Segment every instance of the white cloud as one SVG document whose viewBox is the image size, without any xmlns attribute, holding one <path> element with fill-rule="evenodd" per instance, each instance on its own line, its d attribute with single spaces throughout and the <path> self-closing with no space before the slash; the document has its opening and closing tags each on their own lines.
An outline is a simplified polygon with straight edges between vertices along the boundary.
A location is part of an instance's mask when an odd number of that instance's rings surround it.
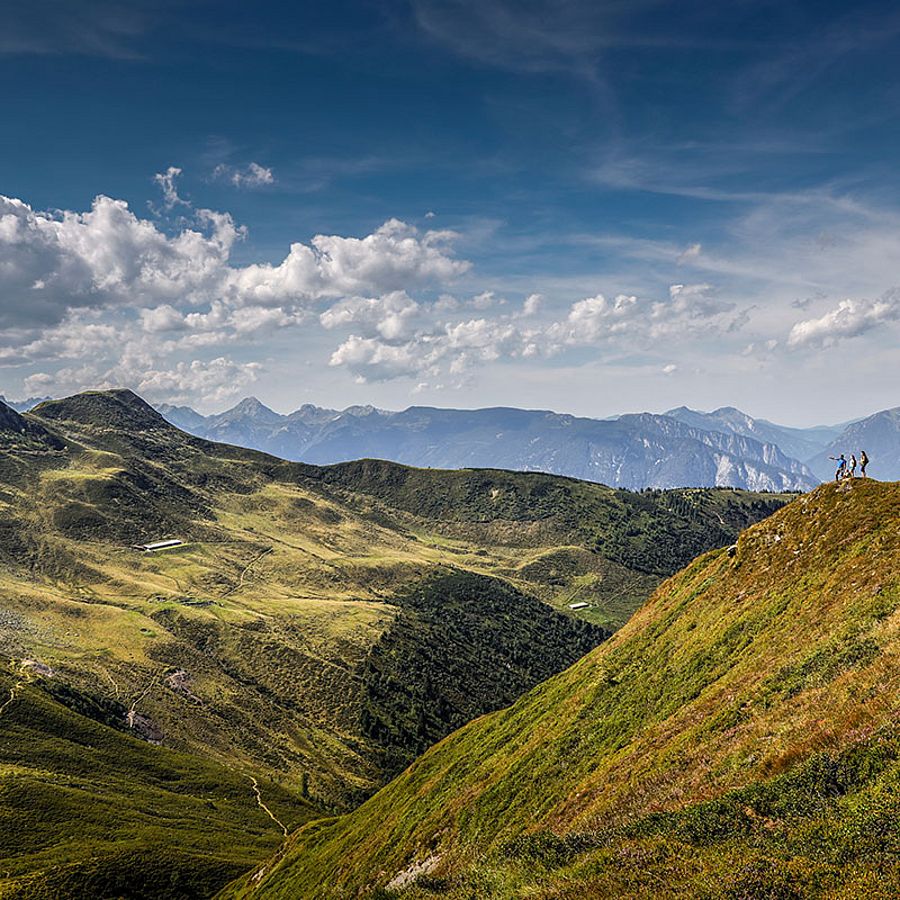
<svg viewBox="0 0 900 900">
<path fill-rule="evenodd" d="M 288 255 L 279 266 L 256 264 L 231 271 L 229 288 L 241 299 L 265 305 L 291 299 L 360 296 L 404 290 L 432 282 L 440 283 L 454 279 L 469 270 L 471 263 L 454 259 L 451 254 L 451 245 L 457 234 L 450 231 L 428 231 L 422 234 L 414 227 L 393 218 L 364 238 L 316 235 L 309 246 L 299 243 L 292 244 Z"/>
<path fill-rule="evenodd" d="M 679 266 L 698 258 L 702 250 L 702 245 L 699 243 L 695 243 L 690 245 L 681 253 L 676 257 L 676 262 Z"/>
<path fill-rule="evenodd" d="M 543 301 L 541 294 L 533 293 L 528 296 L 525 300 L 522 307 L 522 317 L 531 317 L 537 315 L 541 308 Z"/>
<path fill-rule="evenodd" d="M 794 324 L 790 331 L 787 342 L 790 347 L 815 346 L 829 346 L 844 338 L 859 336 L 885 323 L 900 320 L 900 290 L 893 289 L 875 300 L 847 298 L 820 317 L 801 321 Z"/>
<path fill-rule="evenodd" d="M 229 259 L 235 243 L 245 234 L 227 213 L 194 208 L 179 196 L 176 183 L 181 170 L 172 167 L 157 177 L 166 210 L 183 207 L 178 230 L 170 234 L 155 222 L 135 216 L 125 202 L 98 195 L 88 212 L 40 212 L 19 200 L 0 197 L 0 366 L 42 365 L 24 378 L 51 378 L 57 392 L 94 387 L 129 385 L 159 399 L 175 400 L 193 394 L 206 402 L 235 390 L 256 374 L 258 363 L 232 363 L 227 357 L 189 358 L 215 347 L 244 344 L 272 331 L 300 324 L 318 312 L 323 328 L 351 328 L 360 333 L 336 350 L 334 359 L 374 378 L 427 368 L 419 345 L 429 341 L 421 306 L 407 290 L 441 285 L 467 272 L 471 264 L 453 257 L 454 231 L 418 229 L 393 218 L 366 236 L 316 235 L 308 244 L 294 243 L 281 263 L 234 266 Z"/>
<path fill-rule="evenodd" d="M 476 295 L 471 299 L 470 304 L 474 309 L 480 310 L 484 310 L 488 309 L 495 304 L 497 298 L 494 291 L 485 291 Z"/>
<path fill-rule="evenodd" d="M 602 293 L 573 303 L 566 321 L 554 326 L 554 331 L 560 333 L 565 343 L 574 344 L 592 343 L 630 328 L 635 321 L 643 321 L 644 317 L 637 296 L 619 295 L 610 303 Z"/>
<path fill-rule="evenodd" d="M 432 353 L 429 361 L 429 353 L 422 353 L 424 346 L 411 343 L 399 346 L 389 345 L 372 338 L 363 338 L 356 335 L 352 335 L 335 350 L 330 359 L 329 365 L 347 367 L 359 381 L 383 381 L 401 377 L 409 377 L 428 371 L 439 356 Z"/>
<path fill-rule="evenodd" d="M 22 201 L 0 196 L 0 324 L 7 327 L 52 324 L 61 320 L 69 308 L 106 306 L 118 304 L 139 305 L 205 298 L 220 289 L 229 253 L 240 233 L 228 215 L 200 212 L 211 233 L 187 228 L 170 239 L 149 221 L 138 219 L 123 202 L 99 195 L 88 212 L 38 213 Z"/>
<path fill-rule="evenodd" d="M 171 402 L 188 402 L 198 397 L 205 403 L 216 403 L 236 395 L 258 378 L 262 366 L 255 362 L 239 364 L 225 357 L 219 357 L 208 361 L 194 360 L 190 362 L 180 362 L 168 370 L 150 370 L 143 372 L 137 384 L 137 391 L 152 400 L 165 399 Z"/>
<path fill-rule="evenodd" d="M 187 327 L 184 315 L 169 304 L 164 304 L 158 307 L 139 310 L 139 316 L 144 330 L 150 333 L 160 333 L 183 330 Z"/>
<path fill-rule="evenodd" d="M 552 324 L 544 331 L 551 347 L 557 351 L 563 347 L 594 345 L 607 341 L 629 337 L 640 343 L 677 335 L 683 337 L 705 332 L 722 330 L 726 327 L 723 316 L 733 308 L 733 304 L 719 299 L 709 284 L 684 285 L 670 285 L 668 301 L 659 301 L 621 293 L 610 301 L 603 293 L 573 303 L 566 319 Z"/>
<path fill-rule="evenodd" d="M 274 306 L 309 303 L 324 298 L 385 293 L 452 279 L 467 271 L 470 263 L 452 258 L 453 231 L 422 232 L 394 218 L 363 238 L 317 234 L 308 245 L 296 242 L 280 265 L 256 264 L 236 268 L 228 262 L 232 247 L 244 234 L 228 214 L 202 209 L 194 212 L 195 227 L 186 227 L 170 238 L 153 223 L 134 216 L 125 202 L 98 195 L 89 212 L 39 213 L 20 200 L 0 198 L 0 326 L 27 328 L 61 322 L 69 309 L 119 306 L 152 308 L 207 304 L 220 299 L 232 306 Z M 160 177 L 167 201 L 183 203 L 174 190 L 175 168 Z M 165 313 L 160 313 L 155 325 L 161 328 Z"/>
<path fill-rule="evenodd" d="M 177 205 L 189 206 L 189 203 L 181 198 L 178 193 L 176 185 L 176 180 L 182 173 L 182 169 L 174 166 L 170 166 L 165 173 L 159 173 L 154 176 L 154 181 L 160 188 L 163 195 L 164 206 L 170 210 Z"/>
<path fill-rule="evenodd" d="M 238 363 L 226 357 L 218 357 L 211 360 L 180 361 L 168 368 L 155 367 L 145 359 L 130 358 L 126 357 L 109 368 L 89 363 L 60 369 L 53 373 L 39 372 L 25 378 L 23 384 L 26 391 L 64 395 L 90 387 L 95 389 L 132 388 L 151 401 L 181 403 L 186 402 L 217 403 L 237 395 L 258 378 L 263 366 L 256 362 Z"/>
<path fill-rule="evenodd" d="M 275 178 L 272 169 L 261 165 L 255 162 L 251 162 L 243 169 L 223 164 L 218 165 L 213 171 L 213 177 L 226 180 L 236 187 L 241 188 L 253 188 L 271 185 L 275 183 Z"/>
<path fill-rule="evenodd" d="M 420 311 L 420 306 L 403 291 L 395 291 L 377 298 L 352 297 L 335 304 L 321 314 L 319 318 L 322 326 L 327 329 L 332 329 L 351 326 L 362 326 L 368 336 L 379 336 L 388 341 L 398 341 L 411 336 L 413 325 Z"/>
<path fill-rule="evenodd" d="M 430 375 L 445 368 L 450 375 L 463 375 L 476 366 L 504 359 L 523 359 L 553 356 L 577 347 L 597 347 L 614 343 L 624 347 L 649 346 L 661 338 L 685 338 L 712 332 L 726 332 L 729 326 L 727 315 L 734 305 L 720 299 L 708 284 L 681 285 L 671 285 L 668 300 L 660 301 L 622 294 L 609 301 L 602 293 L 573 303 L 565 318 L 547 323 L 526 322 L 539 314 L 541 297 L 530 294 L 521 309 L 508 314 L 451 321 L 434 320 L 436 314 L 459 311 L 464 305 L 441 297 L 429 310 L 418 304 L 405 321 L 389 333 L 383 327 L 389 307 L 385 299 L 344 301 L 321 315 L 325 327 L 365 326 L 364 334 L 351 335 L 331 357 L 331 366 L 345 366 L 360 379 L 369 381 Z"/>
</svg>

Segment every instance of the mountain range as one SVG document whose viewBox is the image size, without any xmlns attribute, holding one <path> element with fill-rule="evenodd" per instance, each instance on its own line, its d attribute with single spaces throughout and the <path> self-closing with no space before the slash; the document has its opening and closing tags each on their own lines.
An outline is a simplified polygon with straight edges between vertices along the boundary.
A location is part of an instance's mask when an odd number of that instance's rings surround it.
<svg viewBox="0 0 900 900">
<path fill-rule="evenodd" d="M 352 810 L 424 751 L 457 728 L 501 708 L 608 640 L 666 577 L 706 550 L 731 544 L 742 529 L 782 508 L 791 496 L 711 489 L 633 492 L 551 475 L 491 470 L 429 471 L 372 459 L 326 467 L 293 462 L 181 432 L 130 391 L 107 391 L 44 402 L 25 415 L 0 405 L 0 766 L 0 894 L 18 897 L 207 897 L 278 850 L 287 835 L 306 822 Z M 163 539 L 172 543 L 157 552 L 142 549 Z"/>
<path fill-rule="evenodd" d="M 900 408 L 883 411 L 855 422 L 802 429 L 792 428 L 753 418 L 730 406 L 707 413 L 679 407 L 662 414 L 627 414 L 611 419 L 598 420 L 548 412 L 506 408 L 464 410 L 412 407 L 398 413 L 360 405 L 340 411 L 305 405 L 289 415 L 280 415 L 251 397 L 222 413 L 202 417 L 189 407 L 159 406 L 160 412 L 172 423 L 195 435 L 262 450 L 288 459 L 327 464 L 365 457 L 381 458 L 412 465 L 444 468 L 489 467 L 559 474 L 631 489 L 695 486 L 730 486 L 756 490 L 807 490 L 835 474 L 829 456 L 866 450 L 872 462 L 869 474 L 882 479 L 900 478 Z"/>
<path fill-rule="evenodd" d="M 251 397 L 224 413 L 203 417 L 187 407 L 160 406 L 160 412 L 171 422 L 188 431 L 207 438 L 259 449 L 286 458 L 325 465 L 365 457 L 382 458 L 414 466 L 445 468 L 486 467 L 559 474 L 630 489 L 690 486 L 726 486 L 757 490 L 808 490 L 818 482 L 810 470 L 769 441 L 737 430 L 697 425 L 670 415 L 630 414 L 611 420 L 595 420 L 550 412 L 503 408 L 461 410 L 415 407 L 398 412 L 355 406 L 339 412 L 306 405 L 289 415 L 281 416 Z"/>
</svg>

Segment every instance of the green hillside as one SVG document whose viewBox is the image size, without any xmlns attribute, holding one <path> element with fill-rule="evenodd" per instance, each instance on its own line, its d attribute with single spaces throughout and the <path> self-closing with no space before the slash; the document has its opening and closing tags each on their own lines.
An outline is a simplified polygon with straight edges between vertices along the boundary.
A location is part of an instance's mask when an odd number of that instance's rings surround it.
<svg viewBox="0 0 900 900">
<path fill-rule="evenodd" d="M 354 813 L 308 825 L 293 836 L 287 851 L 228 889 L 227 896 L 291 897 L 536 898 L 641 897 L 719 898 L 894 897 L 900 894 L 900 722 L 900 485 L 858 481 L 820 487 L 741 535 L 735 552 L 707 552 L 666 583 L 615 636 L 568 670 L 537 687 L 510 708 L 472 722 L 425 754 Z"/>
<path fill-rule="evenodd" d="M 66 691 L 66 706 L 45 691 L 31 662 L 0 672 L 0 849 L 0 897 L 53 898 L 72 896 L 170 898 L 205 897 L 282 844 L 284 831 L 313 817 L 313 808 L 270 781 L 141 741 L 103 722 L 120 722 L 115 705 Z"/>
<path fill-rule="evenodd" d="M 29 697 L 52 699 L 57 714 L 77 716 L 78 727 L 105 728 L 103 741 L 139 740 L 148 761 L 170 750 L 199 765 L 232 772 L 243 790 L 254 777 L 293 802 L 291 825 L 310 815 L 351 809 L 426 748 L 472 718 L 502 707 L 593 649 L 643 601 L 660 579 L 696 550 L 730 543 L 741 526 L 781 507 L 788 497 L 725 491 L 688 491 L 632 495 L 565 479 L 498 472 L 435 472 L 370 461 L 323 469 L 204 441 L 177 431 L 130 391 L 94 392 L 43 404 L 27 415 L 0 415 L 0 655 L 13 678 L 27 668 Z M 11 748 L 10 764 L 41 772 L 43 790 L 64 792 L 70 818 L 31 819 L 34 844 L 9 851 L 18 861 L 9 879 L 72 865 L 72 886 L 89 862 L 108 874 L 123 847 L 156 847 L 193 869 L 176 829 L 164 828 L 128 843 L 111 817 L 104 843 L 101 812 L 91 841 L 81 844 L 79 811 L 89 792 L 108 797 L 123 821 L 141 822 L 145 803 L 116 786 L 139 761 L 123 751 L 123 772 L 108 771 L 105 757 L 79 779 L 81 794 L 66 794 L 72 761 L 52 767 L 40 761 L 41 740 L 23 737 Z M 272 834 L 259 841 L 250 830 L 226 856 L 237 867 L 270 852 Z M 17 809 L 0 806 L 0 832 L 18 829 Z M 166 539 L 184 542 L 161 552 L 143 553 L 135 545 Z M 182 791 L 165 800 L 174 817 Z M 575 600 L 589 604 L 575 615 L 567 606 Z"/>
</svg>

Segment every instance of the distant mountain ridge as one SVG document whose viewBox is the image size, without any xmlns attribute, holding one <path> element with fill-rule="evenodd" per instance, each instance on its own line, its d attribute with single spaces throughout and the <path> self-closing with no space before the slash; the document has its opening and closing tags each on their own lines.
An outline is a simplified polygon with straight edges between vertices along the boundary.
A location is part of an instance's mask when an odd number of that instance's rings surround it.
<svg viewBox="0 0 900 900">
<path fill-rule="evenodd" d="M 248 398 L 223 413 L 203 417 L 187 407 L 159 406 L 159 410 L 171 423 L 198 436 L 261 450 L 288 459 L 324 465 L 372 456 L 415 466 L 443 468 L 487 467 L 558 474 L 635 490 L 687 486 L 722 486 L 761 490 L 806 490 L 818 483 L 812 473 L 800 462 L 760 435 L 700 425 L 671 416 L 646 413 L 624 415 L 610 420 L 591 419 L 547 411 L 500 408 L 469 410 L 413 407 L 396 413 L 367 406 L 338 411 L 307 405 L 288 415 L 279 415 L 254 398 Z"/>
<path fill-rule="evenodd" d="M 707 413 L 694 410 L 681 406 L 668 411 L 664 414 L 697 428 L 739 434 L 777 445 L 786 455 L 802 461 L 807 461 L 822 450 L 823 446 L 837 437 L 847 424 L 818 426 L 804 429 L 779 425 L 764 419 L 755 419 L 735 407 L 722 407 Z"/>
<path fill-rule="evenodd" d="M 851 454 L 859 455 L 861 450 L 865 450 L 870 460 L 867 474 L 879 480 L 900 480 L 900 406 L 881 411 L 851 424 L 819 453 L 809 461 L 810 469 L 824 481 L 835 476 L 834 462 L 828 458 L 844 453 L 849 460 Z"/>
<path fill-rule="evenodd" d="M 51 397 L 32 397 L 25 400 L 17 401 L 7 399 L 4 395 L 0 394 L 0 402 L 12 409 L 20 413 L 29 411 L 36 406 L 44 401 L 52 399 Z"/>
</svg>

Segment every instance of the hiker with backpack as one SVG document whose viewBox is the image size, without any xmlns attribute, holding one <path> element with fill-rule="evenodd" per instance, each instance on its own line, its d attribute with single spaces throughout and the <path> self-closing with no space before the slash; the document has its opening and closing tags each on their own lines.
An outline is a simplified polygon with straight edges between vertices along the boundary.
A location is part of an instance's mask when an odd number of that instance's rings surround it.
<svg viewBox="0 0 900 900">
<path fill-rule="evenodd" d="M 868 464 L 869 460 L 865 450 L 860 450 L 860 454 L 859 458 L 860 466 L 861 477 L 866 478 L 866 468 Z"/>
</svg>

